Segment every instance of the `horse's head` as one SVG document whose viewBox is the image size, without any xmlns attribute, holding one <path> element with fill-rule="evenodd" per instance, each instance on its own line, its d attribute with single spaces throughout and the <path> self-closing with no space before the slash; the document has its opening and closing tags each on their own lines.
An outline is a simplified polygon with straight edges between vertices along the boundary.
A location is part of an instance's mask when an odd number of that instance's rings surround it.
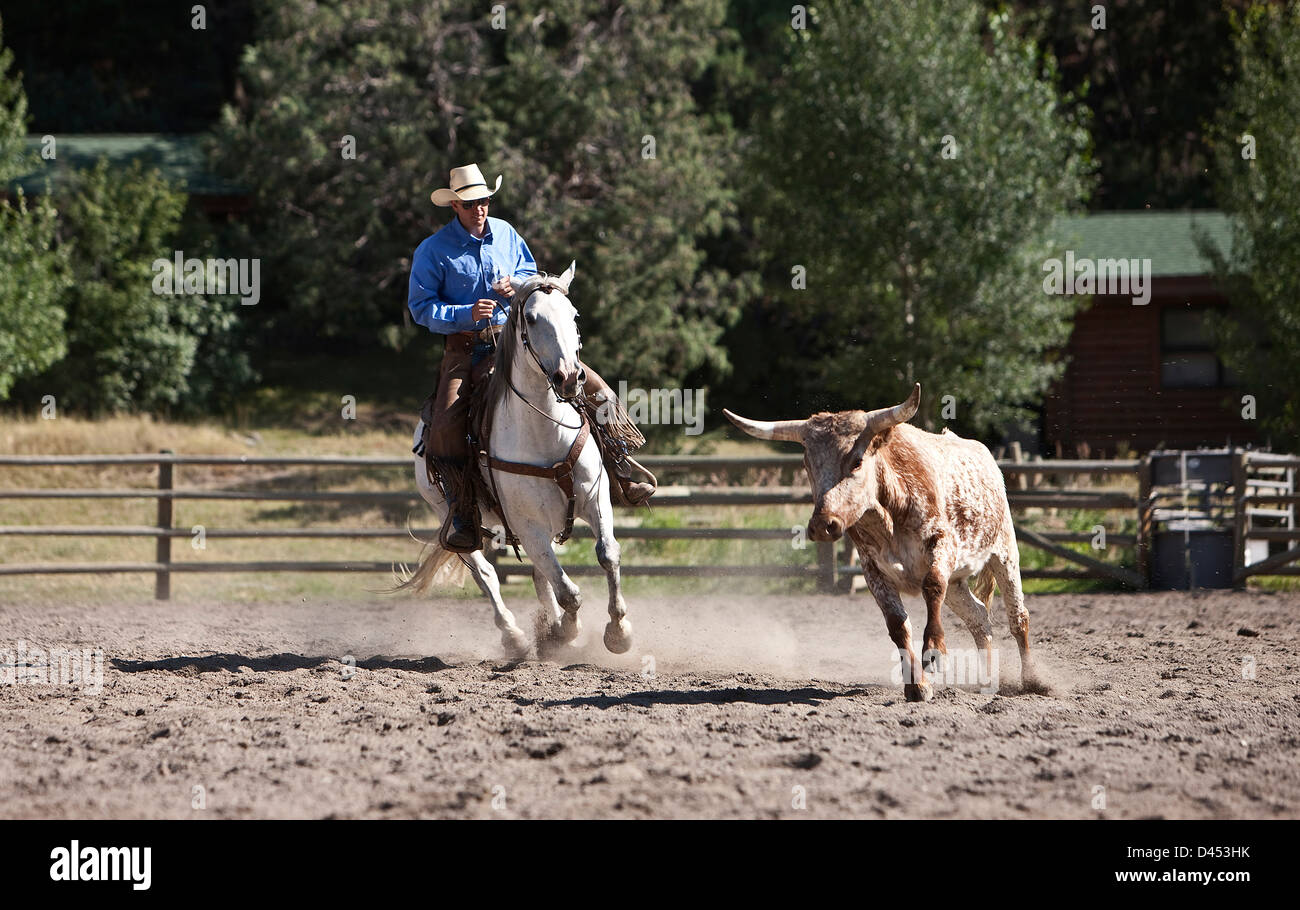
<svg viewBox="0 0 1300 910">
<path fill-rule="evenodd" d="M 506 331 L 523 349 L 519 368 L 538 370 L 560 399 L 575 397 L 585 377 L 579 364 L 580 341 L 576 323 L 577 311 L 569 300 L 567 294 L 576 269 L 576 261 L 560 277 L 541 274 L 526 278 L 516 291 Z"/>
</svg>

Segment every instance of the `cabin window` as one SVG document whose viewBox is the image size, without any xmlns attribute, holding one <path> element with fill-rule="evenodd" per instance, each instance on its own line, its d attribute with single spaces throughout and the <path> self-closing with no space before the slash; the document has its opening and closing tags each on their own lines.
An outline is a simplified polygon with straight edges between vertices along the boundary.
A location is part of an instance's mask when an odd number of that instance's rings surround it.
<svg viewBox="0 0 1300 910">
<path fill-rule="evenodd" d="M 1233 384 L 1234 378 L 1218 359 L 1206 320 L 1209 308 L 1168 307 L 1161 312 L 1161 386 L 1167 388 L 1215 388 Z"/>
</svg>

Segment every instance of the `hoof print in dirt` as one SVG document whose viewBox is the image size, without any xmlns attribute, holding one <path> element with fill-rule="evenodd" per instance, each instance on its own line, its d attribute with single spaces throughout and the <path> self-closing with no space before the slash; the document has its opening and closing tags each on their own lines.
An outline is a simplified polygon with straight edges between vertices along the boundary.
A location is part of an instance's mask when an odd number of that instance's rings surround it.
<svg viewBox="0 0 1300 910">
<path fill-rule="evenodd" d="M 1032 695 L 1051 696 L 1053 693 L 1051 686 L 1042 680 L 1034 679 L 1023 681 L 1021 688 L 1021 694 Z"/>
<path fill-rule="evenodd" d="M 796 756 L 789 761 L 790 766 L 798 769 L 809 770 L 816 767 L 822 763 L 823 759 L 821 755 L 812 752 L 808 752 Z"/>
<path fill-rule="evenodd" d="M 557 637 L 546 636 L 537 638 L 536 645 L 538 660 L 554 662 L 560 660 L 564 655 L 573 653 L 573 645 Z"/>
</svg>

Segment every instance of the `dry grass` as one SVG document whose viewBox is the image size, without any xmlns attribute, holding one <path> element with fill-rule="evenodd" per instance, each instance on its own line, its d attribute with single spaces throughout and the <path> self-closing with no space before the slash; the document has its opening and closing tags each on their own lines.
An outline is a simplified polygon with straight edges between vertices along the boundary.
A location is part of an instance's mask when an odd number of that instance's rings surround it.
<svg viewBox="0 0 1300 910">
<path fill-rule="evenodd" d="M 383 419 L 350 421 L 329 434 L 282 427 L 232 428 L 213 422 L 171 423 L 144 417 L 119 416 L 101 420 L 20 418 L 0 420 L 0 451 L 16 454 L 53 455 L 155 453 L 166 448 L 180 454 L 281 456 L 292 455 L 348 455 L 408 458 L 412 432 L 388 415 Z M 434 517 L 422 502 L 402 503 L 176 500 L 173 527 L 217 529 L 429 527 Z M 410 539 L 252 539 L 207 537 L 199 550 L 196 537 L 173 539 L 171 555 L 176 562 L 299 561 L 414 562 L 421 547 Z M 172 596 L 176 599 L 211 597 L 240 602 L 296 597 L 377 600 L 391 579 L 376 573 L 173 573 Z M 176 488 L 337 490 L 415 493 L 409 468 L 323 468 L 311 466 L 174 466 Z M 0 499 L 0 526 L 69 525 L 157 525 L 157 503 L 150 499 Z M 154 562 L 156 542 L 152 537 L 0 536 L 0 564 Z M 145 573 L 95 575 L 0 576 L 0 602 L 56 602 L 64 599 L 149 597 L 153 576 Z M 157 489 L 156 465 L 109 465 L 105 466 L 0 466 L 0 489 L 37 488 L 50 489 L 125 488 Z M 778 541 L 748 542 L 624 541 L 625 563 L 713 562 L 768 563 L 791 558 Z M 789 526 L 805 520 L 800 507 L 768 509 L 654 510 L 650 523 L 671 527 L 703 522 L 749 526 Z M 735 588 L 735 579 L 671 582 L 629 578 L 629 592 L 650 587 L 692 589 Z M 592 542 L 575 539 L 563 551 L 566 562 L 595 564 Z M 728 442 L 718 448 L 741 454 L 762 454 L 762 447 Z M 647 514 L 623 512 L 619 523 L 637 523 Z M 758 581 L 756 591 L 784 583 Z M 477 589 L 468 585 L 464 596 L 478 597 Z M 796 556 L 797 561 L 811 561 L 811 553 Z"/>
<path fill-rule="evenodd" d="M 411 432 L 392 413 L 367 420 L 363 410 L 358 421 L 337 422 L 329 433 L 284 427 L 233 428 L 216 422 L 164 422 L 145 416 L 121 416 L 101 420 L 0 418 L 0 453 L 54 455 L 155 453 L 166 448 L 181 454 L 248 455 L 359 455 L 408 458 Z M 172 525 L 181 528 L 428 527 L 433 515 L 420 502 L 383 504 L 320 502 L 177 500 Z M 179 488 L 358 490 L 413 493 L 409 468 L 176 466 L 174 482 Z M 172 540 L 172 558 L 177 561 L 208 562 L 288 560 L 392 562 L 415 561 L 420 545 L 408 539 L 209 539 L 197 550 L 188 537 Z M 390 583 L 383 575 L 330 573 L 173 574 L 173 598 L 214 597 L 239 602 L 292 597 L 379 600 L 374 591 Z M 156 525 L 156 501 L 146 499 L 0 499 L 0 525 Z M 624 541 L 625 564 L 763 564 L 814 561 L 813 549 L 794 551 L 776 541 Z M 154 562 L 155 540 L 146 538 L 0 536 L 0 564 L 72 562 Z M 55 602 L 68 599 L 148 597 L 153 590 L 152 574 L 122 574 L 0 577 L 0 602 Z M 156 466 L 0 467 L 0 488 L 157 488 Z M 701 526 L 793 527 L 806 521 L 806 506 L 620 512 L 619 524 L 643 522 L 660 527 Z M 749 589 L 760 591 L 808 588 L 806 581 L 750 579 L 649 579 L 628 577 L 628 592 L 695 593 Z M 740 456 L 787 452 L 789 447 L 705 437 L 691 437 L 690 453 Z M 1054 514 L 1032 509 L 1024 518 L 1036 527 L 1088 529 L 1094 521 L 1112 521 L 1117 516 Z M 803 484 L 800 471 L 766 471 L 747 474 L 744 483 Z M 595 564 L 591 542 L 575 539 L 564 551 L 565 562 Z M 1030 591 L 1076 586 L 1076 582 L 1030 582 Z M 1296 579 L 1260 579 L 1258 585 L 1292 588 Z M 692 483 L 737 481 L 720 475 L 689 478 Z M 1028 566 L 1044 562 L 1038 550 L 1024 549 Z M 1126 478 L 1110 478 L 1104 486 L 1124 486 Z M 478 597 L 471 584 L 463 594 Z"/>
</svg>

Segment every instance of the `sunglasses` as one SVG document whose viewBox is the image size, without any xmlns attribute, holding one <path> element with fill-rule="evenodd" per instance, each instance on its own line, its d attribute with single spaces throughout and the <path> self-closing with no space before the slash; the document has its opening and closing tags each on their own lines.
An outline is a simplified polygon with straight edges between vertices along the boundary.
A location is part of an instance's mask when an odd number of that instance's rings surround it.
<svg viewBox="0 0 1300 910">
<path fill-rule="evenodd" d="M 480 206 L 487 207 L 490 203 L 490 197 L 485 197 L 480 199 L 468 201 L 460 201 L 460 207 L 466 209 L 476 208 Z"/>
</svg>

